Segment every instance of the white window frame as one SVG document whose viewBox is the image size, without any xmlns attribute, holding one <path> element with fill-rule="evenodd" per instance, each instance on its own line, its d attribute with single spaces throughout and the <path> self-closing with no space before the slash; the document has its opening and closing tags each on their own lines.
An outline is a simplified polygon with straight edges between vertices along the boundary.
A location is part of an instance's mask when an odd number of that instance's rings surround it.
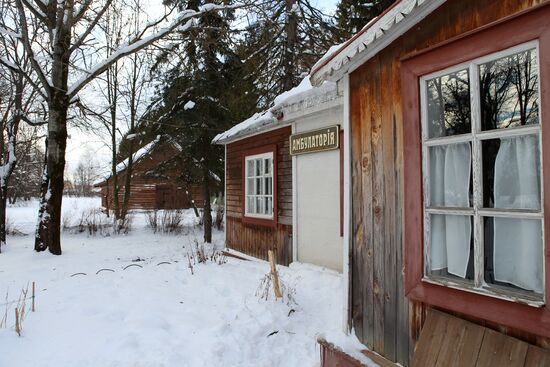
<svg viewBox="0 0 550 367">
<path fill-rule="evenodd" d="M 421 123 L 423 186 L 424 241 L 424 269 L 422 281 L 525 304 L 535 307 L 545 306 L 546 292 L 541 296 L 493 284 L 486 284 L 484 277 L 484 268 L 483 217 L 497 217 L 523 219 L 537 219 L 541 221 L 542 229 L 542 250 L 544 255 L 545 249 L 543 170 L 543 150 L 541 128 L 544 112 L 540 108 L 540 55 L 538 39 L 453 66 L 421 77 L 420 83 Z M 479 65 L 531 49 L 535 49 L 538 67 L 538 78 L 539 124 L 519 127 L 483 131 L 481 127 L 481 115 L 479 77 Z M 541 176 L 541 210 L 528 210 L 484 208 L 482 188 L 483 171 L 482 162 L 482 141 L 497 138 L 531 135 L 538 135 Z M 430 275 L 430 239 L 430 218 L 431 214 L 456 215 L 465 215 L 473 217 L 474 249 L 474 281 Z M 473 204 L 471 208 L 454 208 L 428 207 L 430 193 L 429 148 L 455 143 L 472 143 Z M 469 70 L 470 86 L 471 133 L 442 137 L 429 138 L 427 122 L 428 111 L 427 100 L 427 82 L 432 79 L 465 69 Z M 543 259 L 543 280 L 545 289 L 545 263 Z"/>
<path fill-rule="evenodd" d="M 245 215 L 246 217 L 262 219 L 273 220 L 274 218 L 275 185 L 274 158 L 273 152 L 267 152 L 265 153 L 258 154 L 247 156 L 245 158 L 245 175 L 244 179 L 245 183 L 244 192 L 244 199 Z M 271 205 L 272 203 L 271 211 L 271 215 L 264 214 L 252 213 L 249 211 L 248 198 L 251 197 L 271 197 Z M 249 178 L 258 178 L 260 177 L 264 178 L 271 177 L 271 195 L 267 195 L 263 194 L 262 195 L 256 194 L 256 190 L 254 190 L 255 194 L 250 195 L 248 189 L 248 184 Z M 267 158 L 271 159 L 271 176 L 263 174 L 260 176 L 249 176 L 248 166 L 248 162 L 254 160 L 265 159 Z M 255 184 L 256 180 L 254 180 L 254 186 Z"/>
</svg>

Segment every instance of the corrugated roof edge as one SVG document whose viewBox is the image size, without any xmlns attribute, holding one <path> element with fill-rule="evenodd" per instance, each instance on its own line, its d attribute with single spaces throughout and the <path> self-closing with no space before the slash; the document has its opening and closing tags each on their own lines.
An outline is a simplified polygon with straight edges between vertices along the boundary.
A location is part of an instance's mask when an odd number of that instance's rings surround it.
<svg viewBox="0 0 550 367">
<path fill-rule="evenodd" d="M 312 85 L 320 85 L 323 81 L 330 80 L 334 81 L 340 79 L 343 75 L 352 71 L 375 55 L 408 30 L 444 3 L 447 0 L 397 0 L 379 16 L 376 21 L 368 24 L 359 32 L 347 41 L 335 52 L 328 57 L 323 57 L 323 62 L 315 65 L 310 74 Z"/>
<path fill-rule="evenodd" d="M 300 91 L 291 95 L 269 109 L 255 114 L 242 122 L 234 126 L 230 129 L 218 135 L 212 140 L 212 144 L 216 144 L 225 145 L 252 136 L 286 126 L 294 119 L 302 115 L 306 116 L 310 114 L 312 109 L 319 110 L 333 107 L 332 101 L 342 100 L 337 93 L 337 87 L 335 83 L 326 83 L 318 87 L 312 87 L 308 90 Z M 292 118 L 288 120 L 285 116 L 287 112 L 291 113 Z M 303 113 L 296 112 L 301 109 Z"/>
</svg>

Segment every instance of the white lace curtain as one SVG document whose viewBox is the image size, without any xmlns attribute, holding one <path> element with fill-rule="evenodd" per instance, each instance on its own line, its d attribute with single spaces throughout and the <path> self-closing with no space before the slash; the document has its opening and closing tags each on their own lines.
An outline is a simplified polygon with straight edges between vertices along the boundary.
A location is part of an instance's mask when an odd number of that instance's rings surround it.
<svg viewBox="0 0 550 367">
<path fill-rule="evenodd" d="M 470 143 L 462 143 L 443 146 L 430 147 L 430 205 L 441 207 L 469 207 L 469 196 L 471 156 Z M 439 270 L 447 268 L 448 273 L 465 278 L 470 255 L 471 227 L 471 217 L 456 215 L 431 215 L 431 251 L 430 255 L 431 263 L 431 270 Z"/>
<path fill-rule="evenodd" d="M 543 263 L 542 240 L 542 224 L 540 220 L 500 218 L 494 218 L 494 276 L 497 281 L 510 283 L 527 290 L 532 290 L 538 293 L 543 293 Z M 538 136 L 529 136 L 503 138 L 495 162 L 494 201 L 495 208 L 518 209 L 540 209 L 541 205 L 540 184 L 540 167 L 538 145 Z"/>
</svg>

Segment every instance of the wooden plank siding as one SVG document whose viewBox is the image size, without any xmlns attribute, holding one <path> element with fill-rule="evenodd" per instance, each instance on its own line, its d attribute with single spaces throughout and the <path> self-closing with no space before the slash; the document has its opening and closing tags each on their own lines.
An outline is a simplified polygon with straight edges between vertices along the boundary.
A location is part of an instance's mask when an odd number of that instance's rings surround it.
<svg viewBox="0 0 550 367">
<path fill-rule="evenodd" d="M 352 178 L 351 197 L 352 216 L 351 251 L 351 325 L 360 340 L 370 348 L 393 361 L 408 365 L 425 318 L 426 306 L 420 303 L 409 302 L 404 293 L 404 273 L 403 202 L 404 189 L 403 172 L 403 134 L 420 134 L 420 131 L 404 131 L 401 92 L 401 59 L 485 25 L 544 2 L 544 0 L 450 0 L 374 57 L 350 74 L 351 174 Z"/>
<path fill-rule="evenodd" d="M 488 367 L 493 366 L 512 367 L 535 366 L 546 366 L 550 361 L 550 351 L 531 345 L 525 342 L 490 329 L 436 310 L 431 309 L 429 313 L 424 329 L 421 334 L 416 353 L 412 362 L 412 367 L 453 367 L 465 366 Z"/>
<path fill-rule="evenodd" d="M 200 208 L 204 207 L 204 196 L 202 187 L 198 185 L 185 186 L 178 179 L 181 173 L 174 167 L 161 174 L 152 174 L 159 165 L 175 156 L 179 152 L 172 144 L 164 143 L 154 147 L 152 151 L 140 158 L 133 164 L 129 203 L 129 209 L 183 209 L 192 207 L 191 200 L 194 200 L 196 206 Z M 112 210 L 114 206 L 113 178 L 109 177 L 106 181 L 96 185 L 101 188 L 102 206 L 108 210 Z M 117 182 L 119 186 L 119 202 L 122 206 L 127 172 L 123 169 L 117 176 Z M 214 182 L 210 192 L 214 194 L 219 191 L 218 183 Z"/>
<path fill-rule="evenodd" d="M 226 168 L 226 215 L 227 221 L 226 246 L 249 255 L 266 260 L 268 250 L 274 250 L 279 264 L 286 265 L 292 263 L 292 161 L 289 151 L 289 139 L 291 132 L 291 127 L 285 127 L 244 139 L 227 145 Z M 247 151 L 269 145 L 276 145 L 277 187 L 277 219 L 274 227 L 248 223 L 243 223 L 243 158 Z"/>
</svg>

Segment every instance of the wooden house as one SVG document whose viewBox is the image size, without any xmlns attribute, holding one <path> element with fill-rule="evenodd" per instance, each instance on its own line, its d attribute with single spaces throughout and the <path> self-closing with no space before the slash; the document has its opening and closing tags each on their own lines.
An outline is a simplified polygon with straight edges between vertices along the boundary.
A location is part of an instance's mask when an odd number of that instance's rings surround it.
<svg viewBox="0 0 550 367">
<path fill-rule="evenodd" d="M 344 96 L 344 180 L 347 205 L 344 212 L 345 232 L 346 328 L 375 353 L 406 366 L 497 366 L 550 365 L 549 354 L 542 349 L 550 346 L 550 307 L 546 304 L 550 291 L 550 148 L 550 0 L 399 0 L 342 46 L 319 61 L 310 74 L 313 85 L 331 81 L 341 84 Z M 333 351 L 323 351 L 325 366 L 338 365 Z"/>
<path fill-rule="evenodd" d="M 162 209 L 183 209 L 195 207 L 202 208 L 204 204 L 204 195 L 200 185 L 185 186 L 178 179 L 180 172 L 174 167 L 161 172 L 155 169 L 161 164 L 171 159 L 179 153 L 180 148 L 177 144 L 166 139 L 157 138 L 137 151 L 133 156 L 132 174 L 130 194 L 128 209 L 141 209 L 145 210 Z M 102 206 L 105 210 L 113 210 L 114 203 L 113 176 L 109 177 L 93 186 L 101 188 Z M 119 202 L 121 206 L 124 195 L 128 158 L 117 165 L 117 182 L 119 186 Z"/>
<path fill-rule="evenodd" d="M 230 249 L 267 260 L 267 251 L 271 249 L 276 253 L 278 263 L 286 265 L 294 261 L 310 263 L 341 271 L 343 242 L 341 217 L 342 203 L 340 132 L 342 112 L 342 97 L 335 83 L 327 82 L 319 88 L 313 88 L 306 77 L 299 86 L 277 97 L 271 109 L 255 115 L 216 137 L 213 143 L 226 145 L 226 246 Z"/>
</svg>

